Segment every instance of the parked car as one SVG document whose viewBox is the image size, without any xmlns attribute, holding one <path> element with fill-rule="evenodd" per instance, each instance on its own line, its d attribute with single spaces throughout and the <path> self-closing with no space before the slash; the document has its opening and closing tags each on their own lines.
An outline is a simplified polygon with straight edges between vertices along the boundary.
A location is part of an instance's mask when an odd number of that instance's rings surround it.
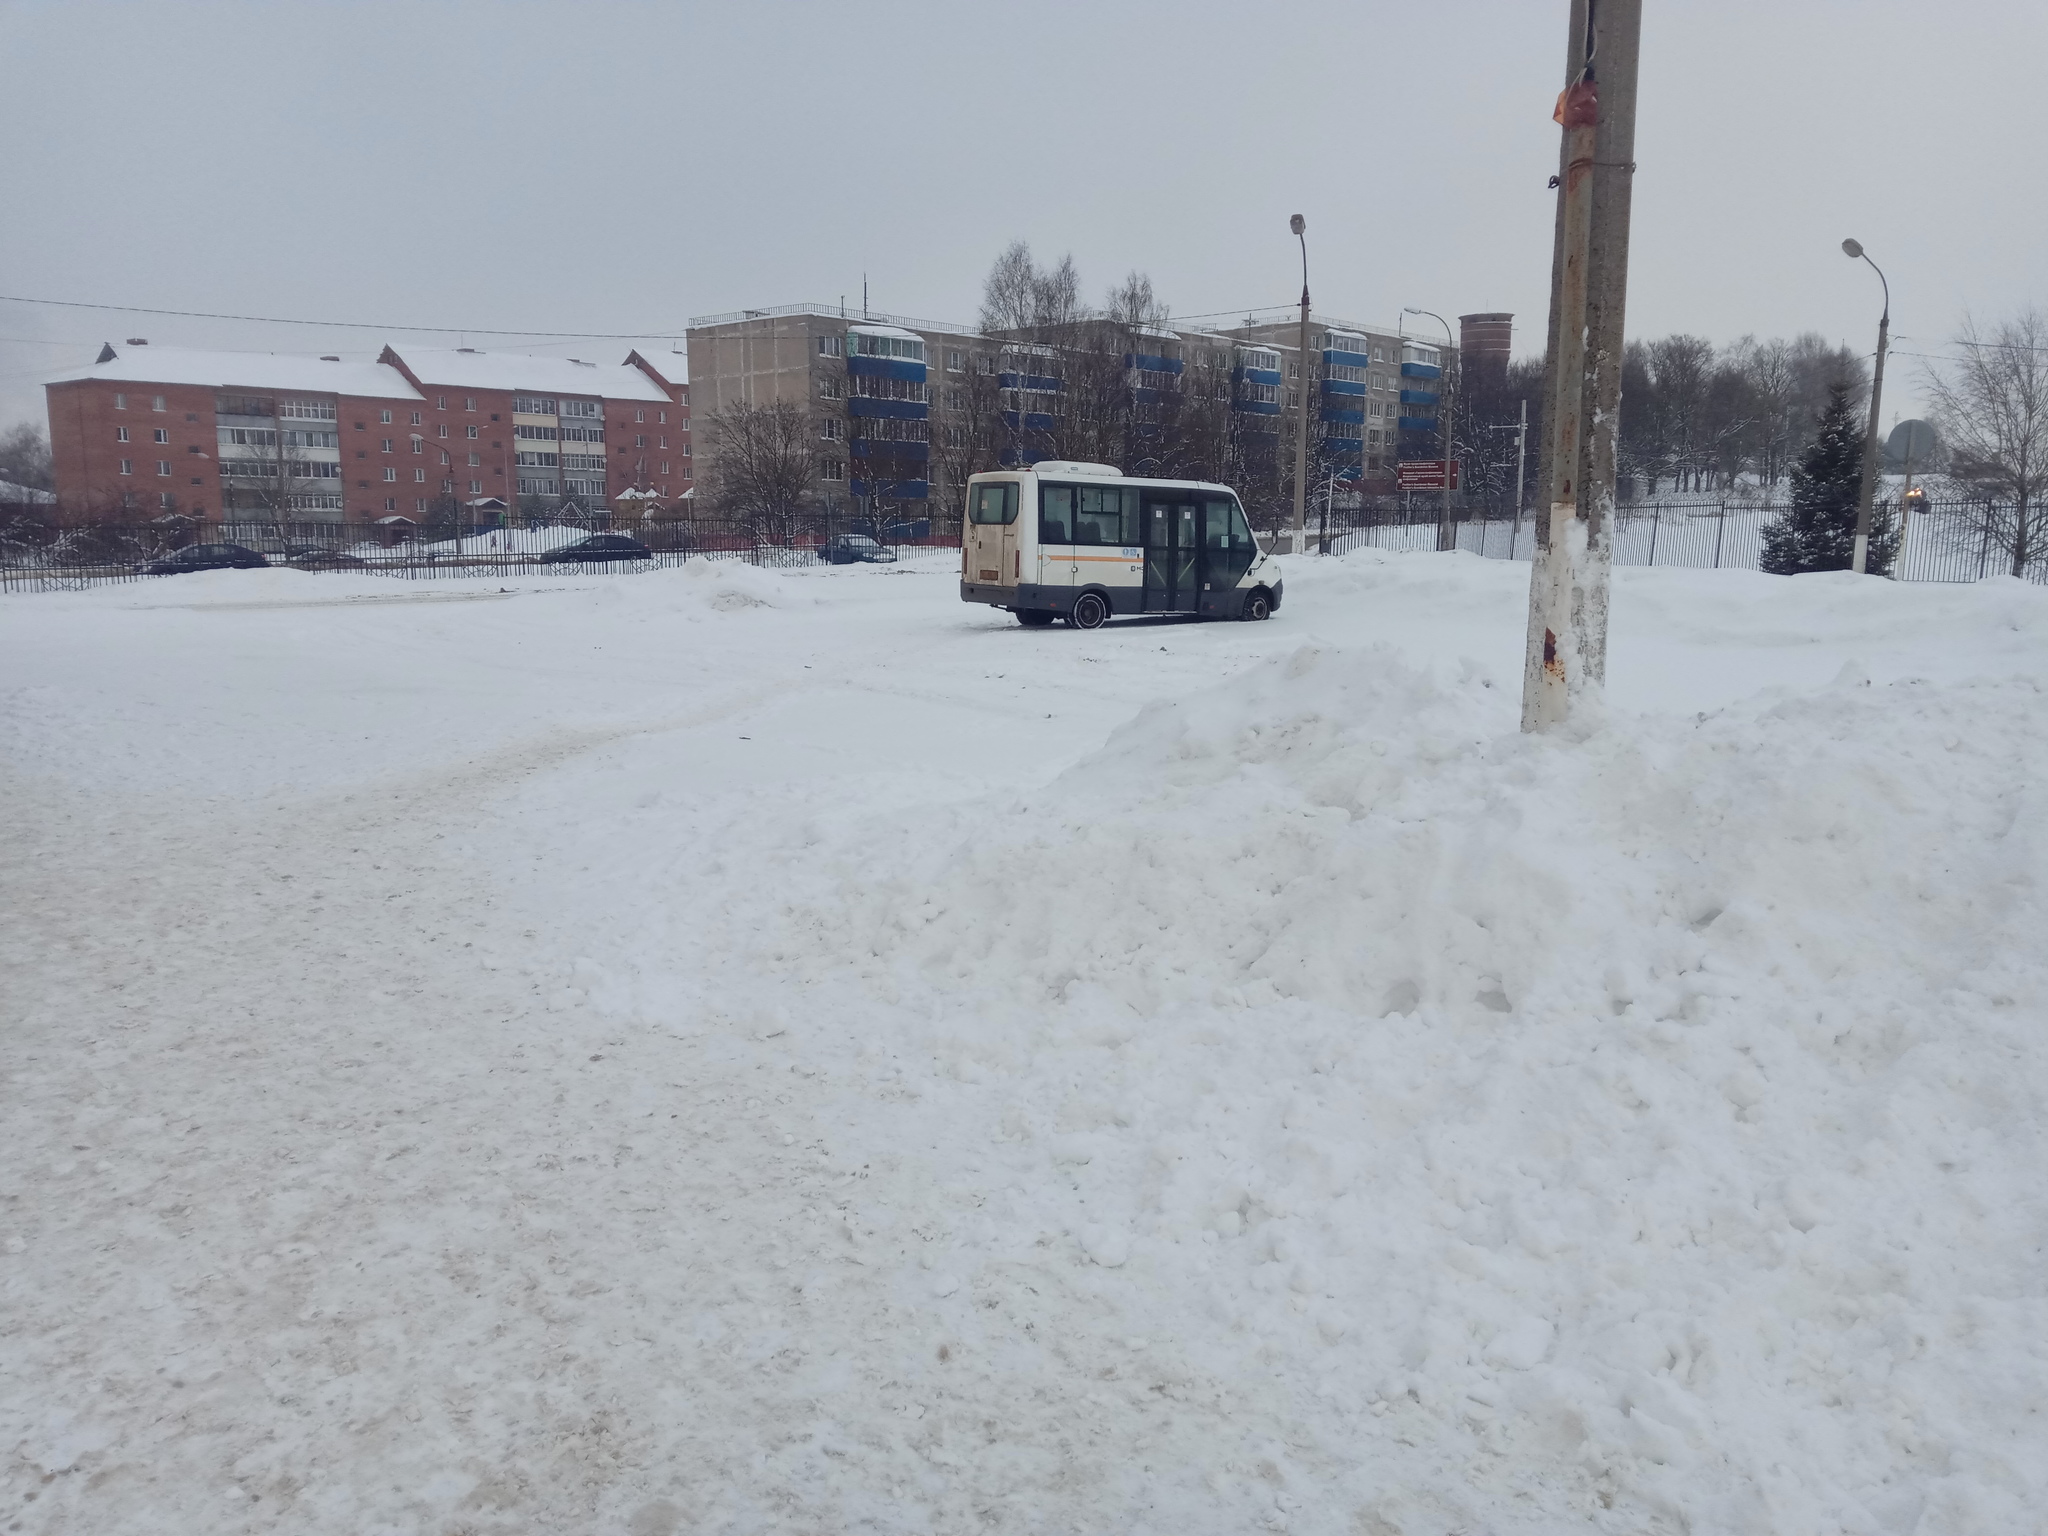
<svg viewBox="0 0 2048 1536">
<path fill-rule="evenodd" d="M 822 547 L 821 556 L 827 562 L 835 565 L 849 563 L 895 563 L 897 554 L 868 535 L 849 533 L 831 536 Z"/>
<path fill-rule="evenodd" d="M 593 534 L 575 543 L 548 552 L 541 557 L 541 563 L 595 563 L 652 559 L 653 552 L 645 543 L 628 535 L 609 533 Z"/>
<path fill-rule="evenodd" d="M 269 563 L 264 555 L 241 545 L 230 543 L 209 543 L 189 546 L 166 556 L 151 560 L 138 567 L 139 573 L 145 575 L 165 575 L 205 570 L 266 568 Z"/>
<path fill-rule="evenodd" d="M 328 571 L 367 568 L 363 559 L 340 550 L 320 546 L 304 545 L 288 545 L 286 564 L 296 569 L 308 571 Z"/>
</svg>

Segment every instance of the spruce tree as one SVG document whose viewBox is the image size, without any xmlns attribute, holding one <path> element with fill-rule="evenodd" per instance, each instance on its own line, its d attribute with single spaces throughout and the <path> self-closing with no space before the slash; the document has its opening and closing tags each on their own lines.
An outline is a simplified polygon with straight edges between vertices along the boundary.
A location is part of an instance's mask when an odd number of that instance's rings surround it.
<svg viewBox="0 0 2048 1536">
<path fill-rule="evenodd" d="M 1853 386 L 1844 380 L 1830 385 L 1829 401 L 1817 419 L 1817 435 L 1791 472 L 1791 506 L 1784 516 L 1763 529 L 1762 569 L 1769 573 L 1788 574 L 1851 569 L 1860 490 L 1864 429 L 1852 398 Z M 1882 508 L 1875 508 L 1865 570 L 1875 575 L 1886 575 L 1897 550 L 1897 531 Z"/>
</svg>

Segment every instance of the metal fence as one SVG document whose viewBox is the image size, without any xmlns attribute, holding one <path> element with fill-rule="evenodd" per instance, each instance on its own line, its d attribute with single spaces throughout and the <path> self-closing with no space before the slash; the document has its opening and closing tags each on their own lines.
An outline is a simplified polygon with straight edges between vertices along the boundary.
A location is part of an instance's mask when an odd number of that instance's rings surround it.
<svg viewBox="0 0 2048 1536">
<path fill-rule="evenodd" d="M 0 592 L 76 590 L 104 584 L 158 579 L 149 567 L 197 544 L 230 544 L 268 565 L 415 580 L 556 577 L 587 571 L 626 573 L 673 567 L 699 557 L 786 568 L 865 559 L 883 551 L 895 560 L 957 557 L 958 535 L 921 522 L 880 528 L 820 517 L 766 524 L 732 521 L 642 522 L 603 529 L 584 521 L 540 523 L 530 527 L 464 530 L 459 536 L 398 539 L 387 526 L 308 522 L 221 525 L 102 524 L 60 529 L 27 524 L 0 529 Z M 629 556 L 576 549 L 595 532 L 624 533 L 647 551 Z"/>
<path fill-rule="evenodd" d="M 1787 513 L 1785 504 L 1695 500 L 1657 502 L 1619 507 L 1613 535 L 1614 563 L 1626 566 L 1761 569 L 1764 529 Z M 1970 582 L 2007 572 L 2011 561 L 1993 534 L 1992 504 L 1956 500 L 1930 503 L 1926 511 L 1913 514 L 1894 578 L 1912 582 Z M 1380 522 L 1332 530 L 1321 552 L 1340 554 L 1359 547 L 1411 552 L 1439 548 L 1439 522 Z M 1489 558 L 1528 560 L 1533 557 L 1534 533 L 1531 517 L 1456 521 L 1455 548 Z M 2048 584 L 2048 550 L 2028 563 L 2027 580 Z M 1878 509 L 1881 524 L 1896 525 L 1896 506 Z"/>
</svg>

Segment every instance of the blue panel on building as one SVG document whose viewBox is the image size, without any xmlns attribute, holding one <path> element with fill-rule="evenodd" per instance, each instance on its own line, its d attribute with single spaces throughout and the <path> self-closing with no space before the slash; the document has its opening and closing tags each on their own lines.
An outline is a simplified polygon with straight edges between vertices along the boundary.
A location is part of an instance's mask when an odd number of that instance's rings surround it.
<svg viewBox="0 0 2048 1536">
<path fill-rule="evenodd" d="M 1366 354 L 1334 349 L 1326 349 L 1322 355 L 1326 364 L 1359 367 L 1370 367 L 1370 359 Z"/>
<path fill-rule="evenodd" d="M 921 383 L 927 380 L 926 364 L 895 359 L 855 356 L 845 359 L 848 375 L 878 377 Z"/>
<path fill-rule="evenodd" d="M 1022 389 L 1035 392 L 1059 392 L 1062 388 L 1062 381 L 1056 377 L 1007 372 L 997 375 L 999 387 L 1007 389 Z"/>
<path fill-rule="evenodd" d="M 1324 380 L 1322 386 L 1323 394 L 1330 395 L 1364 396 L 1367 392 L 1365 383 L 1340 380 Z"/>
<path fill-rule="evenodd" d="M 924 500 L 929 498 L 929 482 L 924 480 L 882 481 L 872 487 L 868 481 L 856 478 L 849 482 L 852 496 L 860 497 L 879 495 L 889 500 Z"/>
<path fill-rule="evenodd" d="M 1124 360 L 1126 367 L 1147 371 L 1164 372 L 1178 375 L 1184 370 L 1182 361 L 1165 357 L 1142 354 L 1126 354 Z"/>
<path fill-rule="evenodd" d="M 1320 418 L 1323 422 L 1349 424 L 1362 426 L 1364 421 L 1364 412 L 1360 410 L 1352 410 L 1336 408 L 1324 408 L 1320 413 Z"/>
<path fill-rule="evenodd" d="M 1044 431 L 1051 431 L 1054 426 L 1054 416 L 1044 413 L 1027 413 L 1023 416 L 1025 430 Z"/>
<path fill-rule="evenodd" d="M 1401 404 L 1408 404 L 1434 406 L 1439 403 L 1439 393 L 1404 389 L 1398 393 Z"/>
<path fill-rule="evenodd" d="M 1441 377 L 1441 368 L 1431 365 L 1409 362 L 1403 362 L 1400 367 L 1401 374 L 1406 377 L 1433 379 Z"/>
<path fill-rule="evenodd" d="M 856 397 L 847 400 L 848 414 L 853 417 L 917 420 L 928 420 L 929 406 L 923 402 Z"/>
<path fill-rule="evenodd" d="M 929 456 L 929 445 L 925 443 L 852 438 L 849 443 L 849 454 L 854 457 L 894 457 L 919 461 L 927 460 Z"/>
<path fill-rule="evenodd" d="M 1433 432 L 1438 424 L 1435 417 L 1419 417 L 1401 416 L 1398 421 L 1399 429 L 1406 431 L 1420 431 Z"/>
<path fill-rule="evenodd" d="M 1248 401 L 1240 401 L 1234 402 L 1233 409 L 1242 413 L 1277 416 L 1281 413 L 1282 408 L 1278 402 Z"/>
<path fill-rule="evenodd" d="M 1246 382 L 1263 384 L 1278 385 L 1282 382 L 1282 376 L 1279 370 L 1244 367 L 1235 371 Z"/>
</svg>

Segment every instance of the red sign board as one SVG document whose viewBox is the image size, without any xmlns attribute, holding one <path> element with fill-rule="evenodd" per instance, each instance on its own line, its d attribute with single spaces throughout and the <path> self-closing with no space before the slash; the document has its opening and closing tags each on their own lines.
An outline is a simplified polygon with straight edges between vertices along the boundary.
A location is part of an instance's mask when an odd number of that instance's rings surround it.
<svg viewBox="0 0 2048 1536">
<path fill-rule="evenodd" d="M 1397 488 L 1403 490 L 1440 490 L 1444 487 L 1445 464 L 1442 460 L 1402 461 L 1397 464 Z M 1459 489 L 1458 462 L 1452 461 L 1450 467 L 1450 489 Z"/>
</svg>

